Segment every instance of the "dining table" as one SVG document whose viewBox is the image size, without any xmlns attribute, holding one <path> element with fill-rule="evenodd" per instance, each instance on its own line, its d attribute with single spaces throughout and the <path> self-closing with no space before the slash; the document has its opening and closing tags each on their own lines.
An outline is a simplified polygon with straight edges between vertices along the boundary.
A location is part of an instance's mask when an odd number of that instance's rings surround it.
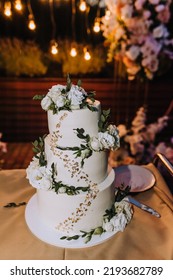
<svg viewBox="0 0 173 280">
<path fill-rule="evenodd" d="M 154 216 L 133 205 L 133 216 L 130 222 L 126 227 L 123 232 L 119 232 L 115 234 L 110 238 L 99 244 L 82 248 L 65 248 L 52 245 L 41 240 L 33 234 L 27 225 L 25 218 L 25 211 L 28 203 L 36 191 L 30 184 L 26 176 L 26 169 L 0 169 L 0 219 L 1 223 L 0 232 L 0 259 L 3 260 L 173 260 L 173 197 L 166 182 L 156 166 L 152 163 L 142 166 L 153 173 L 155 178 L 155 182 L 153 186 L 144 191 L 138 192 L 132 195 L 137 200 L 155 209 L 160 214 L 160 218 Z"/>
</svg>

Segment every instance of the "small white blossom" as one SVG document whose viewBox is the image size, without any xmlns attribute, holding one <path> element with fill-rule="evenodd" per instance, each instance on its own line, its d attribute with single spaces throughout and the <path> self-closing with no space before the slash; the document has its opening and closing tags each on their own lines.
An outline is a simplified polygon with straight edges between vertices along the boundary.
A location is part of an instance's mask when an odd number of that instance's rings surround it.
<svg viewBox="0 0 173 280">
<path fill-rule="evenodd" d="M 98 138 L 96 137 L 91 137 L 89 144 L 92 150 L 97 151 L 103 150 L 101 149 L 103 148 Z"/>
<path fill-rule="evenodd" d="M 47 111 L 49 108 L 52 102 L 49 96 L 45 96 L 41 101 L 41 106 L 43 110 Z"/>
<path fill-rule="evenodd" d="M 61 187 L 58 189 L 58 193 L 62 194 L 66 193 L 66 188 L 65 187 Z"/>
<path fill-rule="evenodd" d="M 81 158 L 83 159 L 88 158 L 88 157 L 90 154 L 90 150 L 88 149 L 84 149 L 86 150 L 82 150 L 81 153 Z"/>
</svg>

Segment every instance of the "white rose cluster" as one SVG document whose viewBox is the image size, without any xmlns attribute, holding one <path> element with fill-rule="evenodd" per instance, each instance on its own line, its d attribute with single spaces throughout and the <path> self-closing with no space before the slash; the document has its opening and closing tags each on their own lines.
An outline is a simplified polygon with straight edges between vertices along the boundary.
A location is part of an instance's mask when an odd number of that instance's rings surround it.
<svg viewBox="0 0 173 280">
<path fill-rule="evenodd" d="M 99 151 L 107 149 L 115 150 L 119 148 L 120 146 L 120 142 L 119 133 L 117 127 L 114 125 L 109 125 L 106 131 L 104 132 L 100 132 L 98 133 L 98 137 L 91 137 L 89 145 L 92 150 L 95 151 Z"/>
<path fill-rule="evenodd" d="M 80 107 L 80 103 L 81 105 L 86 98 L 87 96 L 87 94 L 84 89 L 78 86 L 72 85 L 69 91 L 66 91 L 66 86 L 61 85 L 57 84 L 59 85 L 54 85 L 50 90 L 49 88 L 48 94 L 43 98 L 41 102 L 41 106 L 43 110 L 48 111 L 51 107 L 52 105 L 56 108 L 57 112 L 59 108 L 63 108 L 65 106 L 69 107 L 71 109 L 79 109 Z"/>
<path fill-rule="evenodd" d="M 27 177 L 26 175 L 26 177 L 29 181 L 32 186 L 39 189 L 43 189 L 48 190 L 51 186 L 52 179 L 51 177 L 52 175 L 50 170 L 45 166 L 40 166 L 39 164 L 39 160 L 35 157 L 34 156 L 28 167 L 26 170 Z"/>
<path fill-rule="evenodd" d="M 123 200 L 119 202 L 115 202 L 114 206 L 115 208 L 116 215 L 109 220 L 109 218 L 104 218 L 103 224 L 102 226 L 105 231 L 110 232 L 114 231 L 116 233 L 120 231 L 123 232 L 126 226 L 130 221 L 132 217 L 133 213 L 133 212 L 132 208 L 128 202 L 123 199 Z"/>
<path fill-rule="evenodd" d="M 99 140 L 104 149 L 108 149 L 115 150 L 119 148 L 120 147 L 120 143 L 119 132 L 116 126 L 111 124 L 110 124 L 107 129 L 106 132 L 100 132 L 99 135 Z"/>
</svg>

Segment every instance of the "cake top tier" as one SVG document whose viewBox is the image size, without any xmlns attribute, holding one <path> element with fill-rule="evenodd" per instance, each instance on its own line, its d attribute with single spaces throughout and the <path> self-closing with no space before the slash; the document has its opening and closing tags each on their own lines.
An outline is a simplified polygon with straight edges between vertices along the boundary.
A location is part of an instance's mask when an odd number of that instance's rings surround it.
<svg viewBox="0 0 173 280">
<path fill-rule="evenodd" d="M 73 85 L 69 76 L 67 76 L 67 83 L 66 85 L 62 85 L 58 84 L 51 87 L 46 95 L 37 95 L 33 98 L 39 100 L 40 98 L 41 102 L 41 106 L 44 111 L 53 110 L 53 114 L 55 114 L 62 110 L 68 110 L 68 111 L 86 108 L 90 109 L 91 111 L 95 111 L 97 110 L 96 106 L 94 106 L 95 99 L 94 98 L 95 93 L 92 91 L 87 93 L 81 86 L 81 81 L 79 80 L 77 84 L 78 85 Z"/>
</svg>

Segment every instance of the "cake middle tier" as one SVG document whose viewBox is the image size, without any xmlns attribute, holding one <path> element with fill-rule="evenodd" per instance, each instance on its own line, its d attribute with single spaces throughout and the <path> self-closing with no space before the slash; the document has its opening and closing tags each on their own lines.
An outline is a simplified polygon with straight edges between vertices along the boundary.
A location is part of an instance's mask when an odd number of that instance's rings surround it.
<svg viewBox="0 0 173 280">
<path fill-rule="evenodd" d="M 108 173 L 108 166 L 107 153 L 106 151 L 92 152 L 92 155 L 84 160 L 83 166 L 81 168 L 81 157 L 76 157 L 74 151 L 68 150 L 62 150 L 56 147 L 56 143 L 53 136 L 49 134 L 44 140 L 45 152 L 45 158 L 47 161 L 47 165 L 50 170 L 53 163 L 56 176 L 56 181 L 61 181 L 65 184 L 72 185 L 76 187 L 80 186 L 81 187 L 85 187 L 90 185 L 90 182 L 93 182 L 97 184 L 103 181 L 107 177 Z"/>
</svg>

